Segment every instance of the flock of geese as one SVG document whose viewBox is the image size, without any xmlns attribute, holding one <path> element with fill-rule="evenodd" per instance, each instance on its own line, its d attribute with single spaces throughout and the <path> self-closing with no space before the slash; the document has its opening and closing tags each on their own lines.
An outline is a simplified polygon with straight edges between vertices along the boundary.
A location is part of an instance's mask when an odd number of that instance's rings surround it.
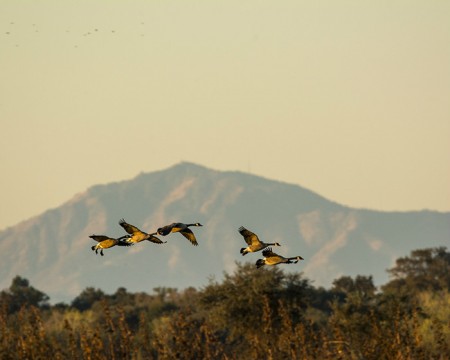
<svg viewBox="0 0 450 360">
<path fill-rule="evenodd" d="M 172 233 L 179 233 L 191 242 L 191 245 L 198 246 L 197 240 L 193 232 L 190 227 L 199 227 L 204 226 L 198 222 L 189 224 L 181 223 L 174 223 L 158 228 L 156 232 L 148 233 L 141 230 L 137 227 L 128 223 L 122 218 L 118 224 L 124 229 L 127 234 L 118 238 L 114 238 L 104 235 L 92 235 L 88 236 L 99 243 L 90 248 L 97 254 L 104 255 L 102 250 L 117 246 L 130 246 L 143 241 L 149 241 L 158 244 L 162 244 L 167 243 L 155 235 L 166 236 Z M 284 257 L 273 252 L 271 246 L 281 246 L 278 242 L 272 243 L 266 243 L 260 240 L 256 234 L 242 226 L 237 230 L 243 237 L 248 246 L 239 250 L 243 256 L 249 253 L 261 251 L 264 258 L 256 260 L 256 267 L 259 268 L 265 265 L 289 264 L 296 263 L 300 260 L 304 260 L 301 256 L 289 257 Z"/>
</svg>

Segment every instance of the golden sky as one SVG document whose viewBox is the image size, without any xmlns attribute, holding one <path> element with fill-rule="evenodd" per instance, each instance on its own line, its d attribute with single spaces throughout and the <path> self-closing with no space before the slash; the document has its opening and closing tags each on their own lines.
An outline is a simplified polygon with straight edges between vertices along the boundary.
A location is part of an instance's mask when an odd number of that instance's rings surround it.
<svg viewBox="0 0 450 360">
<path fill-rule="evenodd" d="M 77 0 L 33 1 L 1 0 L 0 5 L 0 162 L 3 176 L 0 191 L 0 230 L 61 204 L 92 185 L 130 179 L 140 173 L 164 169 L 184 160 L 219 170 L 239 170 L 303 186 L 344 205 L 390 211 L 429 209 L 450 212 L 450 1 L 401 0 L 397 1 L 266 1 L 262 0 L 218 1 L 91 1 Z"/>
</svg>

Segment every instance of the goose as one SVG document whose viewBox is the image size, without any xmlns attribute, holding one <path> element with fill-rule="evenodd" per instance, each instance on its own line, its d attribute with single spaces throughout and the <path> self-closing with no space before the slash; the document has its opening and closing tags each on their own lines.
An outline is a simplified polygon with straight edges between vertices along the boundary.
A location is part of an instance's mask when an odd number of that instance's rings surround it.
<svg viewBox="0 0 450 360">
<path fill-rule="evenodd" d="M 256 262 L 256 267 L 259 268 L 265 265 L 275 265 L 283 263 L 287 264 L 296 263 L 300 260 L 304 260 L 301 256 L 291 257 L 287 258 L 272 252 L 272 248 L 268 248 L 262 251 L 264 258 L 265 259 L 258 259 Z"/>
<path fill-rule="evenodd" d="M 103 253 L 103 249 L 105 249 L 113 247 L 117 245 L 118 246 L 129 246 L 133 245 L 127 242 L 123 241 L 123 239 L 128 238 L 128 235 L 123 236 L 119 238 L 112 238 L 108 236 L 104 235 L 97 235 L 93 234 L 93 235 L 88 236 L 99 243 L 98 244 L 90 248 L 97 254 L 99 249 L 101 256 L 105 255 Z"/>
<path fill-rule="evenodd" d="M 158 234 L 164 236 L 165 236 L 171 233 L 179 232 L 186 238 L 194 245 L 197 247 L 198 243 L 194 234 L 189 228 L 189 227 L 196 226 L 198 227 L 203 225 L 197 222 L 197 223 L 188 224 L 180 223 L 174 223 L 158 228 L 157 233 Z"/>
<path fill-rule="evenodd" d="M 272 243 L 265 243 L 259 240 L 258 236 L 244 227 L 242 225 L 238 230 L 240 234 L 244 237 L 244 239 L 249 246 L 246 248 L 242 248 L 241 247 L 240 252 L 243 256 L 250 252 L 255 252 L 264 249 L 269 246 L 281 246 L 278 242 Z"/>
<path fill-rule="evenodd" d="M 123 219 L 119 220 L 119 225 L 123 227 L 126 232 L 131 235 L 125 240 L 125 241 L 129 243 L 137 243 L 146 240 L 158 244 L 160 244 L 167 243 L 162 241 L 154 235 L 156 235 L 156 233 L 147 233 L 142 231 L 135 226 L 128 223 Z"/>
</svg>

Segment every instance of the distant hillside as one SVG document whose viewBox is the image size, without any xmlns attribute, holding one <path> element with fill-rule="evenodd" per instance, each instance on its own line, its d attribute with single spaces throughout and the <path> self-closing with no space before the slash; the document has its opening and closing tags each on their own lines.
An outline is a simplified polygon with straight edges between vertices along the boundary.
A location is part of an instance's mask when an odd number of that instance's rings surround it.
<svg viewBox="0 0 450 360">
<path fill-rule="evenodd" d="M 220 172 L 190 163 L 182 163 L 165 170 L 141 174 L 133 179 L 121 182 L 94 186 L 59 207 L 0 232 L 0 288 L 9 287 L 12 277 L 19 275 L 28 278 L 33 286 L 47 293 L 53 302 L 70 300 L 88 286 L 98 287 L 109 293 L 122 286 L 132 291 L 149 291 L 158 286 L 184 288 L 190 286 L 198 287 L 206 284 L 211 276 L 221 278 L 224 271 L 233 271 L 236 262 L 255 262 L 262 254 L 240 255 L 239 250 L 245 244 L 237 229 L 242 225 L 255 232 L 266 242 L 280 242 L 282 246 L 275 249 L 282 255 L 302 255 L 306 260 L 296 265 L 284 265 L 285 270 L 302 272 L 317 285 L 330 286 L 332 280 L 342 275 L 373 275 L 377 285 L 387 280 L 386 269 L 392 266 L 396 258 L 407 255 L 412 249 L 448 245 L 450 236 L 450 214 L 429 211 L 413 212 L 381 212 L 348 208 L 332 202 L 300 186 L 279 182 L 240 172 Z M 95 255 L 89 248 L 96 243 L 87 237 L 93 233 L 119 236 L 125 233 L 117 223 L 122 218 L 146 231 L 155 231 L 158 227 L 175 221 L 186 222 L 201 222 L 205 227 L 193 229 L 200 245 L 196 248 L 179 234 L 172 234 L 164 238 L 168 244 L 161 245 L 145 242 L 127 248 L 117 247 L 105 250 L 105 256 Z"/>
</svg>

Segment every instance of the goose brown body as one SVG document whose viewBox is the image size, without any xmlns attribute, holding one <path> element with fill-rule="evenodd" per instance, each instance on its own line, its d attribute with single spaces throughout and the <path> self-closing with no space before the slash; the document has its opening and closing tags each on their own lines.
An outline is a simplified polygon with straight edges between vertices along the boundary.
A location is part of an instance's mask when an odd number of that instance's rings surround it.
<svg viewBox="0 0 450 360">
<path fill-rule="evenodd" d="M 157 233 L 159 235 L 165 236 L 171 233 L 179 232 L 180 233 L 194 245 L 197 246 L 198 244 L 195 235 L 189 227 L 195 226 L 199 227 L 204 225 L 197 223 L 187 224 L 178 222 L 174 223 L 158 228 Z"/>
<path fill-rule="evenodd" d="M 99 243 L 96 245 L 91 247 L 92 250 L 97 254 L 99 249 L 101 256 L 105 255 L 103 253 L 103 249 L 112 248 L 110 247 L 119 246 L 128 246 L 133 245 L 122 240 L 129 237 L 127 235 L 119 238 L 112 238 L 108 236 L 104 235 L 97 235 L 93 234 L 93 235 L 88 236 Z"/>
<path fill-rule="evenodd" d="M 119 225 L 122 226 L 127 233 L 131 235 L 125 240 L 129 243 L 137 243 L 146 240 L 157 244 L 161 244 L 165 243 L 165 242 L 156 237 L 156 233 L 147 233 L 142 231 L 138 228 L 135 226 L 128 223 L 123 219 L 119 220 Z"/>
<path fill-rule="evenodd" d="M 300 256 L 290 257 L 288 258 L 284 257 L 273 252 L 271 248 L 266 248 L 262 253 L 264 257 L 264 259 L 258 259 L 256 263 L 256 267 L 259 268 L 265 265 L 277 265 L 283 263 L 287 264 L 296 263 L 300 260 L 305 260 Z"/>
</svg>

